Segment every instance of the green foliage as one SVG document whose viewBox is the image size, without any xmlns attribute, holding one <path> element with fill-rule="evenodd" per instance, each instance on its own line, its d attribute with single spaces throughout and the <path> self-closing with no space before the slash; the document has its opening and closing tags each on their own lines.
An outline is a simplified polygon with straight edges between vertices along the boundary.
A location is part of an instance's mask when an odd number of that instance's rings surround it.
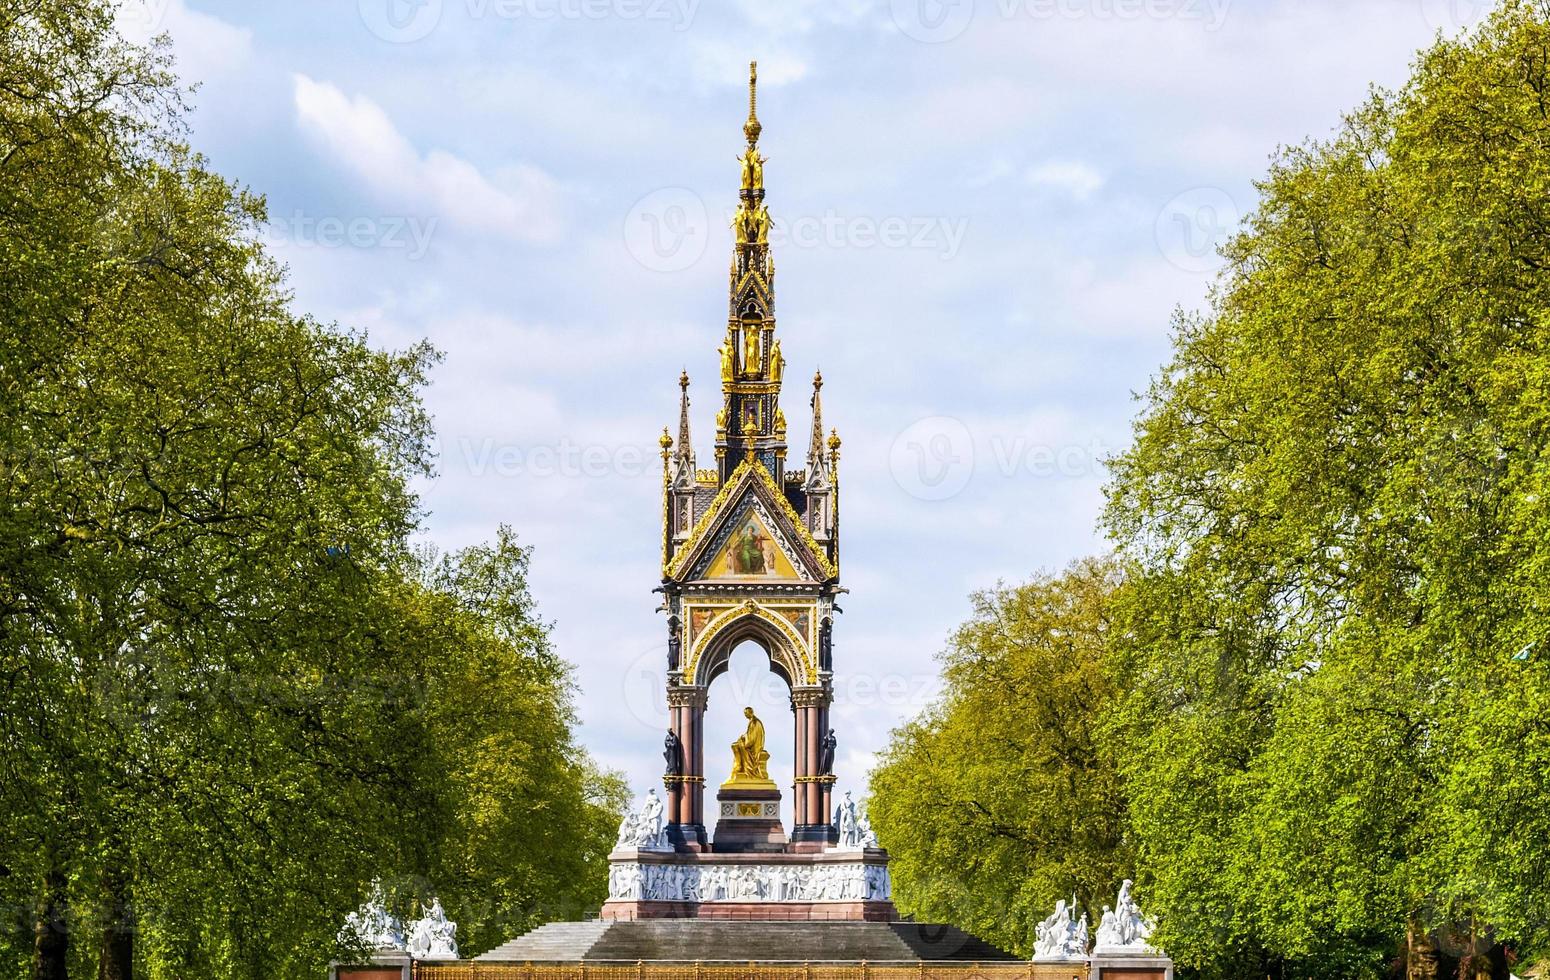
<svg viewBox="0 0 1550 980">
<path fill-rule="evenodd" d="M 1097 733 L 1114 692 L 1102 666 L 1112 627 L 1109 606 L 1118 581 L 1113 565 L 1089 560 L 1060 575 L 974 596 L 975 616 L 958 631 L 942 659 L 947 693 L 931 711 L 899 730 L 871 776 L 869 812 L 883 844 L 892 854 L 896 899 L 902 910 L 929 921 L 950 921 L 1006 948 L 1031 953 L 1035 925 L 1049 914 L 1058 899 L 1076 895 L 1096 926 L 1104 898 L 1110 899 L 1132 862 L 1124 835 L 1124 802 L 1115 767 Z"/>
<path fill-rule="evenodd" d="M 167 52 L 128 47 L 112 31 L 112 5 L 100 0 L 0 1 L 0 515 L 0 901 L 10 911 L 0 941 L 0 972 L 41 976 L 263 977 L 315 975 L 336 949 L 335 929 L 380 873 L 407 910 L 434 889 L 475 953 L 549 910 L 596 903 L 621 791 L 573 742 L 570 681 L 527 594 L 528 555 L 505 530 L 495 545 L 437 559 L 408 547 L 419 516 L 407 479 L 429 468 L 429 425 L 417 394 L 436 355 L 424 344 L 396 354 L 374 350 L 363 337 L 291 313 L 280 272 L 256 244 L 264 203 L 215 175 L 181 143 L 182 102 L 167 73 Z"/>
<path fill-rule="evenodd" d="M 1375 94 L 1330 141 L 1286 150 L 1261 186 L 1262 204 L 1227 253 L 1230 265 L 1206 315 L 1179 317 L 1174 359 L 1148 393 L 1133 447 L 1116 460 L 1107 522 L 1133 564 L 1133 631 L 1116 661 L 1124 694 L 1117 721 L 1145 894 L 1163 920 L 1160 938 L 1177 958 L 1213 975 L 1378 976 L 1410 935 L 1443 936 L 1445 956 L 1461 958 L 1503 939 L 1532 955 L 1549 945 L 1550 759 L 1545 752 L 1550 679 L 1542 653 L 1513 657 L 1546 633 L 1547 474 L 1550 263 L 1550 7 L 1528 1 L 1506 3 L 1476 34 L 1425 51 L 1404 91 Z"/>
</svg>

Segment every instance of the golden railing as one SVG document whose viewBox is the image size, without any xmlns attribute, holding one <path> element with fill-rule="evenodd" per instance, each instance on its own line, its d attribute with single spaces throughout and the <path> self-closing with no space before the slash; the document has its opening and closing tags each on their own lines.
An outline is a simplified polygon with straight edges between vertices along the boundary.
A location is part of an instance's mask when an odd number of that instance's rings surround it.
<svg viewBox="0 0 1550 980">
<path fill-rule="evenodd" d="M 467 962 L 452 964 L 415 964 L 414 980 L 1086 980 L 1087 971 L 1084 965 L 1055 965 L 1019 963 L 809 964 L 651 964 L 647 963 L 553 964 L 485 964 Z"/>
</svg>

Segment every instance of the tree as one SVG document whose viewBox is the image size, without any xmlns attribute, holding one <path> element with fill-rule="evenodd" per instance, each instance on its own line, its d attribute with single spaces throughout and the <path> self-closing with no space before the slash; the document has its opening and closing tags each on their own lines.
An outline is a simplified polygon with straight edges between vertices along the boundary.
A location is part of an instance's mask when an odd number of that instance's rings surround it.
<svg viewBox="0 0 1550 980">
<path fill-rule="evenodd" d="M 1102 900 L 1112 895 L 1130 868 L 1123 792 L 1114 763 L 1100 735 L 1102 719 L 1115 694 L 1104 665 L 1113 626 L 1111 604 L 1119 584 L 1116 565 L 1089 559 L 1061 574 L 974 595 L 974 616 L 958 630 L 942 657 L 945 687 L 942 699 L 921 717 L 897 730 L 871 777 L 869 811 L 882 843 L 892 852 L 896 898 L 902 911 L 934 921 L 950 921 L 1004 947 L 1031 954 L 1035 925 L 1049 915 L 1057 901 L 1075 895 L 1096 926 Z"/>
<path fill-rule="evenodd" d="M 1116 717 L 1143 881 L 1162 920 L 1161 940 L 1176 957 L 1210 975 L 1378 976 L 1394 962 L 1410 976 L 1506 976 L 1507 953 L 1540 954 L 1550 940 L 1543 856 L 1550 845 L 1550 759 L 1543 750 L 1549 680 L 1537 643 L 1544 634 L 1547 412 L 1550 141 L 1550 6 L 1509 0 L 1474 34 L 1426 50 L 1402 92 L 1375 92 L 1331 140 L 1285 150 L 1260 186 L 1262 203 L 1225 254 L 1230 263 L 1205 315 L 1178 317 L 1173 359 L 1146 396 L 1133 447 L 1115 461 L 1107 523 L 1130 560 L 1135 629 L 1118 662 L 1125 694 Z"/>
<path fill-rule="evenodd" d="M 105 0 L 0 1 L 0 580 L 0 901 L 22 913 L 0 939 L 0 963 L 39 978 L 161 976 L 260 977 L 314 973 L 339 948 L 334 931 L 378 873 L 396 882 L 400 902 L 441 890 L 455 919 L 466 908 L 474 942 L 492 942 L 500 922 L 534 916 L 540 888 L 562 903 L 596 900 L 618 791 L 573 742 L 569 681 L 526 592 L 527 555 L 505 531 L 496 546 L 434 561 L 409 546 L 421 516 L 407 480 L 430 467 L 428 422 L 417 395 L 436 354 L 426 345 L 382 353 L 360 336 L 291 312 L 281 273 L 256 244 L 264 203 L 214 174 L 182 143 L 182 101 L 167 72 L 168 51 L 124 44 Z"/>
</svg>

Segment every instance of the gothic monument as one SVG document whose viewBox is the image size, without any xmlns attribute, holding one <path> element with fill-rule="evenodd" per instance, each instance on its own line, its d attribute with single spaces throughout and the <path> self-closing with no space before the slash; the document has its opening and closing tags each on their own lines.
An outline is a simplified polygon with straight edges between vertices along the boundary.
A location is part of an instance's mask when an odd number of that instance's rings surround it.
<svg viewBox="0 0 1550 980">
<path fill-rule="evenodd" d="M 756 72 L 752 68 L 729 284 L 728 318 L 719 353 L 720 406 L 715 415 L 714 466 L 700 469 L 691 436 L 689 378 L 681 375 L 677 437 L 663 429 L 663 608 L 667 615 L 669 729 L 664 738 L 665 815 L 659 822 L 645 810 L 627 820 L 611 860 L 610 897 L 602 913 L 608 919 L 749 917 L 893 920 L 886 853 L 854 832 L 842 843 L 840 824 L 857 825 L 856 814 L 833 800 L 835 735 L 830 728 L 833 620 L 839 587 L 838 467 L 840 439 L 822 424 L 821 375 L 813 378 L 811 423 L 804 468 L 788 467 L 787 417 L 780 401 L 786 363 L 776 331 L 773 266 L 756 103 Z M 733 649 L 747 641 L 759 646 L 790 691 L 795 733 L 792 746 L 794 824 L 788 836 L 780 818 L 782 791 L 768 776 L 769 758 L 764 724 L 751 707 L 743 709 L 747 730 L 728 749 L 702 744 L 709 686 L 728 666 Z M 707 773 L 730 773 L 707 800 Z"/>
</svg>

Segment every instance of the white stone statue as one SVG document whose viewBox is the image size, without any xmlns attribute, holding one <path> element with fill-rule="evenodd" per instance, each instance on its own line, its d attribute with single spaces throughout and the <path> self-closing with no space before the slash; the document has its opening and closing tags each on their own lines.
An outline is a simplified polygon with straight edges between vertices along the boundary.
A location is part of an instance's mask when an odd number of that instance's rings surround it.
<svg viewBox="0 0 1550 980">
<path fill-rule="evenodd" d="M 835 821 L 839 834 L 838 849 L 857 849 L 861 847 L 861 833 L 857 807 L 850 792 L 846 791 L 842 801 L 836 806 Z"/>
<path fill-rule="evenodd" d="M 1087 952 L 1087 921 L 1084 913 L 1079 925 L 1072 919 L 1075 906 L 1075 895 L 1070 905 L 1064 900 L 1058 901 L 1054 913 L 1036 927 L 1034 962 L 1050 961 L 1061 962 L 1085 960 Z"/>
<path fill-rule="evenodd" d="M 858 819 L 859 847 L 864 848 L 875 848 L 880 847 L 879 839 L 872 827 L 868 813 L 862 812 Z"/>
<path fill-rule="evenodd" d="M 404 951 L 406 947 L 402 922 L 387 911 L 380 882 L 374 880 L 367 902 L 357 911 L 347 915 L 345 925 L 340 934 L 340 942 L 345 943 L 358 943 L 368 949 L 375 951 Z"/>
<path fill-rule="evenodd" d="M 448 920 L 439 899 L 433 899 L 432 906 L 425 916 L 411 925 L 407 951 L 416 959 L 457 959 L 459 955 L 455 937 L 457 928 L 456 924 Z"/>
<path fill-rule="evenodd" d="M 650 789 L 638 812 L 626 814 L 621 823 L 616 841 L 616 848 L 630 848 L 649 851 L 672 851 L 673 847 L 669 841 L 664 821 L 664 805 L 654 789 Z"/>
<path fill-rule="evenodd" d="M 1148 942 L 1154 926 L 1141 912 L 1131 893 L 1133 882 L 1127 878 L 1121 886 L 1114 909 L 1105 908 L 1097 933 L 1095 950 L 1110 953 L 1117 952 L 1141 955 L 1153 955 L 1157 952 Z"/>
</svg>

